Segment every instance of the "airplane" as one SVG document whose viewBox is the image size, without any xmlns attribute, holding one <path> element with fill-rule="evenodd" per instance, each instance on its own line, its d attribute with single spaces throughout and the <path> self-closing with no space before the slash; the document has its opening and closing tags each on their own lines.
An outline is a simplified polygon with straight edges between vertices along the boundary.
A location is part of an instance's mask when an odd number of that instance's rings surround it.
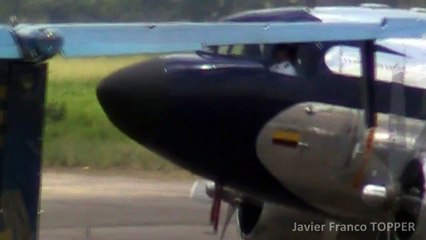
<svg viewBox="0 0 426 240">
<path fill-rule="evenodd" d="M 193 47 L 194 53 L 166 55 L 125 68 L 104 79 L 97 91 L 99 101 L 110 119 L 120 130 L 139 143 L 179 165 L 215 183 L 203 185 L 213 200 L 211 219 L 216 230 L 221 198 L 230 204 L 226 225 L 236 208 L 239 229 L 243 239 L 310 239 L 322 237 L 326 239 L 425 239 L 423 201 L 425 180 L 424 171 L 424 118 L 424 85 L 422 76 L 408 74 L 413 67 L 424 66 L 424 58 L 414 45 L 420 45 L 409 32 L 421 25 L 426 15 L 417 11 L 362 6 L 303 9 L 290 8 L 244 12 L 225 18 L 210 34 L 194 27 L 195 32 L 200 31 L 202 50 Z M 271 72 L 268 67 L 272 64 L 274 47 L 282 43 L 289 44 L 298 50 L 294 64 L 298 75 L 292 76 Z M 336 71 L 336 64 L 327 65 L 327 54 L 336 47 L 349 48 L 357 54 L 358 69 L 349 74 Z M 179 25 L 152 25 L 152 31 L 146 33 L 146 45 L 152 44 L 153 39 L 168 41 L 171 46 L 182 41 L 178 32 L 189 33 Z M 370 29 L 351 29 L 350 25 L 379 24 L 381 32 L 392 28 L 392 18 L 398 18 L 395 28 L 405 33 L 401 35 L 386 34 L 373 37 L 367 36 Z M 390 75 L 376 78 L 375 57 L 380 61 L 391 61 Z M 301 225 L 322 226 L 327 229 L 294 231 L 297 222 Z M 379 222 L 393 223 L 390 228 L 380 229 L 371 226 Z M 331 229 L 337 222 L 339 226 L 366 227 L 366 229 Z M 249 27 L 264 27 L 263 32 L 254 33 L 243 29 Z M 241 24 L 235 35 L 226 28 L 237 23 Z M 188 34 L 183 42 L 189 44 L 200 40 Z M 331 29 L 309 29 L 318 23 Z M 399 38 L 411 38 L 408 42 Z M 339 24 L 347 25 L 341 29 Z"/>
<path fill-rule="evenodd" d="M 230 206 L 224 230 L 235 210 L 242 239 L 361 239 L 425 239 L 426 212 L 423 204 L 425 179 L 425 138 L 424 85 L 421 77 L 411 78 L 410 71 L 423 68 L 423 45 L 426 28 L 426 15 L 421 9 L 403 10 L 380 5 L 368 4 L 357 7 L 283 8 L 251 11 L 232 15 L 219 22 L 189 23 L 184 22 L 162 23 L 147 23 L 49 24 L 6 26 L 0 27 L 1 90 L 3 113 L 8 121 L 0 128 L 4 133 L 4 145 L 1 149 L 2 175 L 0 186 L 3 196 L 0 202 L 0 237 L 7 239 L 36 239 L 38 212 L 42 118 L 47 59 L 59 53 L 67 57 L 106 56 L 153 53 L 172 53 L 124 68 L 104 79 L 97 88 L 99 102 L 113 124 L 132 139 L 179 165 L 213 182 L 205 185 L 206 193 L 213 198 L 211 220 L 217 231 L 221 200 L 225 200 Z M 275 51 L 279 45 L 286 45 L 295 50 L 294 67 L 298 75 L 292 76 L 270 71 Z M 384 61 L 390 74 L 376 70 L 376 61 Z M 349 69 L 340 62 L 351 58 Z"/>
</svg>

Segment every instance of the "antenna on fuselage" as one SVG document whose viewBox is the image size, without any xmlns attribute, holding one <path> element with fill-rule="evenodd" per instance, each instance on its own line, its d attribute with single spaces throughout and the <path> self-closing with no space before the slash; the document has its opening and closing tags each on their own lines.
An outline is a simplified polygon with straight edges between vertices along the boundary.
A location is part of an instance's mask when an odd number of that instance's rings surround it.
<svg viewBox="0 0 426 240">
<path fill-rule="evenodd" d="M 13 16 L 9 17 L 9 21 L 8 24 L 12 27 L 14 27 L 18 25 L 19 23 L 18 19 L 16 15 L 11 15 Z"/>
</svg>

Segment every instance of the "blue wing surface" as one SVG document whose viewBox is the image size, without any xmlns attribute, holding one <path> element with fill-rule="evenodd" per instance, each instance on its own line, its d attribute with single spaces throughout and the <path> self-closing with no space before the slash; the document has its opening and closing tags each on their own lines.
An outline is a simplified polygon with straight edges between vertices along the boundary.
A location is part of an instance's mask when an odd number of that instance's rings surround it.
<svg viewBox="0 0 426 240">
<path fill-rule="evenodd" d="M 378 26 L 374 24 L 352 23 L 330 23 L 326 24 L 310 23 L 210 23 L 168 23 L 150 24 L 144 23 L 138 24 L 82 24 L 60 25 L 49 25 L 49 27 L 58 29 L 64 39 L 63 54 L 70 57 L 77 57 L 107 55 L 126 55 L 131 54 L 154 53 L 180 52 L 201 50 L 205 46 L 240 44 L 254 44 L 308 42 L 327 41 L 336 41 L 370 39 L 374 39 L 378 30 Z"/>
<path fill-rule="evenodd" d="M 11 28 L 7 26 L 0 26 L 0 59 L 18 59 L 22 57 L 19 47 L 15 39 L 12 28 Z"/>
<path fill-rule="evenodd" d="M 200 50 L 207 46 L 242 44 L 302 43 L 307 42 L 346 41 L 356 41 L 395 38 L 424 38 L 426 31 L 426 20 L 400 18 L 402 19 L 386 19 L 379 22 L 364 23 L 360 22 L 307 22 L 285 23 L 281 22 L 263 23 L 240 23 L 226 22 L 204 23 L 186 23 L 182 22 L 168 23 L 138 23 L 116 24 L 70 24 L 48 25 L 35 25 L 31 27 L 44 27 L 56 29 L 64 40 L 62 51 L 65 56 L 72 57 L 105 56 L 154 53 L 160 53 L 194 51 Z"/>
</svg>

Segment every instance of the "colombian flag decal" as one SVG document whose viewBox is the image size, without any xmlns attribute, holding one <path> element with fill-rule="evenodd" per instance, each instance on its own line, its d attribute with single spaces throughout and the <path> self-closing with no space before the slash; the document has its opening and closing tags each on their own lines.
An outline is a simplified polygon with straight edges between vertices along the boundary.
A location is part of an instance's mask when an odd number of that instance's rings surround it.
<svg viewBox="0 0 426 240">
<path fill-rule="evenodd" d="M 273 135 L 272 142 L 275 145 L 280 145 L 295 148 L 298 146 L 301 139 L 301 136 L 299 132 L 288 130 L 276 130 Z"/>
</svg>

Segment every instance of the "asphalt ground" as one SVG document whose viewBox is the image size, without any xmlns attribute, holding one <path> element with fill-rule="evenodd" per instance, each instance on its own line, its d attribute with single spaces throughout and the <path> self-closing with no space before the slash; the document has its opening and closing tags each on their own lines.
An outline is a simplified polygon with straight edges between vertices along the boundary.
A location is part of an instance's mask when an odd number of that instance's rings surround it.
<svg viewBox="0 0 426 240">
<path fill-rule="evenodd" d="M 210 203 L 195 201 L 188 196 L 193 182 L 192 180 L 155 177 L 126 176 L 110 174 L 104 175 L 100 174 L 59 172 L 49 171 L 43 174 L 42 183 L 40 226 L 39 240 L 127 240 L 142 239 L 157 240 L 196 239 L 219 239 L 218 235 L 212 234 L 212 229 L 209 224 Z M 227 231 L 226 239 L 233 240 L 239 239 L 235 224 L 234 222 Z"/>
</svg>

